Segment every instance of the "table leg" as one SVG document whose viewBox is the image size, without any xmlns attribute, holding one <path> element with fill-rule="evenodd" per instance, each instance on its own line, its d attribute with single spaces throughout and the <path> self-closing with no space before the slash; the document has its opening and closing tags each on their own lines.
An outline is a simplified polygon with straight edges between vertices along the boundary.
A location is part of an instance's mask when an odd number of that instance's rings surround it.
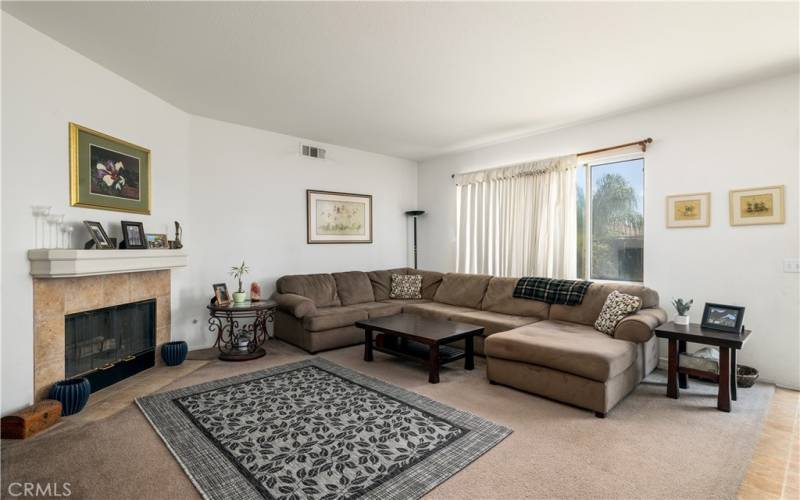
<svg viewBox="0 0 800 500">
<path fill-rule="evenodd" d="M 678 375 L 679 389 L 688 389 L 688 375 L 685 373 L 680 373 L 679 371 Z M 680 367 L 679 364 L 680 358 L 680 354 L 686 353 L 686 341 L 678 341 L 678 371 Z"/>
<path fill-rule="evenodd" d="M 365 329 L 365 343 L 364 360 L 370 362 L 368 361 L 373 361 L 373 333 L 371 329 Z"/>
<path fill-rule="evenodd" d="M 738 373 L 736 357 L 737 355 L 737 350 L 731 347 L 730 351 L 731 355 L 730 378 L 730 386 L 731 398 L 733 401 L 737 401 L 737 377 Z"/>
<path fill-rule="evenodd" d="M 435 384 L 439 382 L 439 373 L 440 365 L 439 352 L 439 348 L 438 344 L 433 344 L 430 346 L 429 361 L 429 383 Z"/>
<path fill-rule="evenodd" d="M 720 361 L 719 366 L 720 370 L 718 388 L 718 400 L 717 407 L 719 411 L 730 412 L 731 408 L 730 401 L 730 349 L 726 347 L 719 347 L 720 357 Z"/>
<path fill-rule="evenodd" d="M 667 393 L 667 397 L 677 399 L 679 395 L 677 380 L 678 358 L 678 351 L 677 340 L 669 339 L 668 344 L 668 374 Z"/>
<path fill-rule="evenodd" d="M 466 370 L 474 370 L 474 336 L 468 336 L 465 340 L 465 364 L 464 366 Z"/>
</svg>

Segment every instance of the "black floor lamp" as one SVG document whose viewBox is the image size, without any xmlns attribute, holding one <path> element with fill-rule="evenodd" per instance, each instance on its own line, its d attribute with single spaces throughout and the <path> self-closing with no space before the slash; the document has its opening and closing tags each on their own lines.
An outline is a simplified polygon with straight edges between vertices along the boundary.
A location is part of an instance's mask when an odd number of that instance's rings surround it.
<svg viewBox="0 0 800 500">
<path fill-rule="evenodd" d="M 423 215 L 426 211 L 418 210 L 414 210 L 410 211 L 405 211 L 405 215 L 413 217 L 413 228 L 414 234 L 413 245 L 414 265 L 414 269 L 418 269 L 417 260 L 417 217 Z"/>
</svg>

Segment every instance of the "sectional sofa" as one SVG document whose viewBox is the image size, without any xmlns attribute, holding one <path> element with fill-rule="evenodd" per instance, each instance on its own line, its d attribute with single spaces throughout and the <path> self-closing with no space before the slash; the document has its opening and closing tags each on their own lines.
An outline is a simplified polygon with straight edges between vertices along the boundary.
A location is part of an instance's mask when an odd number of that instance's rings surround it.
<svg viewBox="0 0 800 500">
<path fill-rule="evenodd" d="M 518 279 L 458 273 L 446 273 L 399 268 L 388 270 L 283 276 L 277 282 L 274 298 L 278 304 L 275 326 L 275 336 L 312 353 L 362 343 L 364 339 L 363 331 L 353 326 L 356 321 L 403 312 L 479 325 L 485 328 L 484 335 L 475 342 L 475 352 L 486 357 L 489 382 L 505 385 L 594 411 L 601 418 L 644 379 L 658 364 L 658 346 L 652 330 L 667 320 L 666 312 L 659 307 L 659 296 L 654 290 L 638 285 L 595 283 L 589 287 L 582 303 L 576 306 L 556 305 L 511 296 Z M 599 332 L 592 326 L 613 289 L 642 298 L 642 309 L 617 324 L 613 337 Z M 391 274 L 419 274 L 423 276 L 421 299 L 401 300 L 390 298 Z"/>
</svg>

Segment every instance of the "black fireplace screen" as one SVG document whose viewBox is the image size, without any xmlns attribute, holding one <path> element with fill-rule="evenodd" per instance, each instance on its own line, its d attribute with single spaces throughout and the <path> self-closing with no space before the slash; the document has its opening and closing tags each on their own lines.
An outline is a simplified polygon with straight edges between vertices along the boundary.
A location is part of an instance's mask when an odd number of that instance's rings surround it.
<svg viewBox="0 0 800 500">
<path fill-rule="evenodd" d="M 153 351 L 155 342 L 156 303 L 153 299 L 79 313 L 66 316 L 65 333 L 65 375 L 71 377 L 98 369 L 107 368 L 120 360 L 128 360 L 147 351 Z"/>
</svg>

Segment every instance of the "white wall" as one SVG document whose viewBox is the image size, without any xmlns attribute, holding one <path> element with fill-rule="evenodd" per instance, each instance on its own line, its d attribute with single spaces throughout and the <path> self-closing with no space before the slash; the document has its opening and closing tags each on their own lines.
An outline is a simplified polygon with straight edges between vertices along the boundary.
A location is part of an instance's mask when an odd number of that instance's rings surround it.
<svg viewBox="0 0 800 500">
<path fill-rule="evenodd" d="M 799 177 L 798 138 L 798 74 L 794 74 L 703 96 L 423 162 L 419 170 L 419 207 L 428 211 L 422 229 L 420 254 L 422 268 L 449 271 L 455 270 L 455 189 L 450 174 L 594 149 L 651 136 L 654 140 L 645 157 L 645 284 L 660 292 L 663 306 L 674 314 L 669 302 L 672 297 L 694 297 L 692 320 L 699 322 L 704 301 L 746 305 L 745 325 L 755 333 L 740 355 L 740 362 L 759 368 L 764 379 L 800 389 L 800 275 L 782 273 L 783 258 L 798 258 Z M 728 193 L 729 189 L 786 184 L 786 224 L 780 225 L 731 227 L 728 221 Z M 672 229 L 665 228 L 665 195 L 711 191 L 712 212 L 710 228 Z"/>
<path fill-rule="evenodd" d="M 189 119 L 186 114 L 3 13 L 2 18 L 2 145 L 2 409 L 3 413 L 31 402 L 33 387 L 33 332 L 32 285 L 26 251 L 34 246 L 34 225 L 30 207 L 36 204 L 51 205 L 54 213 L 66 214 L 65 220 L 80 224 L 83 219 L 101 221 L 112 236 L 120 237 L 119 220 L 143 221 L 148 232 L 166 232 L 172 220 L 186 220 L 188 213 L 188 155 Z M 152 149 L 153 183 L 152 216 L 69 207 L 68 125 L 71 121 Z M 75 245 L 90 238 L 82 227 L 73 233 Z M 182 270 L 175 273 L 176 289 L 188 273 Z M 189 246 L 195 240 L 187 234 Z"/>
<path fill-rule="evenodd" d="M 147 232 L 173 232 L 172 221 L 181 220 L 190 266 L 172 272 L 172 337 L 189 341 L 190 348 L 206 347 L 213 341 L 207 329 L 205 305 L 211 294 L 211 282 L 225 281 L 234 286 L 226 270 L 245 257 L 266 295 L 272 291 L 275 277 L 284 274 L 393 267 L 407 264 L 407 223 L 402 212 L 416 207 L 416 163 L 329 145 L 329 161 L 316 161 L 298 157 L 300 139 L 192 116 L 185 113 L 2 12 L 2 229 L 2 331 L 1 338 L 2 415 L 31 403 L 33 392 L 33 334 L 32 285 L 26 251 L 33 246 L 34 228 L 30 205 L 45 203 L 77 225 L 83 220 L 100 220 L 113 236 L 119 236 L 120 219 L 142 221 Z M 69 207 L 68 124 L 72 121 L 152 149 L 153 177 L 152 216 Z M 305 188 L 373 194 L 374 200 L 374 245 L 306 245 L 305 240 Z M 74 234 L 74 246 L 89 238 L 81 226 Z"/>
<path fill-rule="evenodd" d="M 354 270 L 370 270 L 406 265 L 408 261 L 407 221 L 403 212 L 416 208 L 417 166 L 415 162 L 324 144 L 327 151 L 326 161 L 298 156 L 299 139 L 293 137 L 194 116 L 191 120 L 191 225 L 186 232 L 202 233 L 202 244 L 191 248 L 194 288 L 185 290 L 186 296 L 181 297 L 180 323 L 173 323 L 173 335 L 177 326 L 195 346 L 212 344 L 204 314 L 212 283 L 225 281 L 233 292 L 236 284 L 226 271 L 244 259 L 252 269 L 245 286 L 254 280 L 261 284 L 265 295 L 272 293 L 276 279 L 281 275 Z M 373 244 L 336 244 L 310 245 L 306 243 L 306 188 L 373 195 Z"/>
</svg>

